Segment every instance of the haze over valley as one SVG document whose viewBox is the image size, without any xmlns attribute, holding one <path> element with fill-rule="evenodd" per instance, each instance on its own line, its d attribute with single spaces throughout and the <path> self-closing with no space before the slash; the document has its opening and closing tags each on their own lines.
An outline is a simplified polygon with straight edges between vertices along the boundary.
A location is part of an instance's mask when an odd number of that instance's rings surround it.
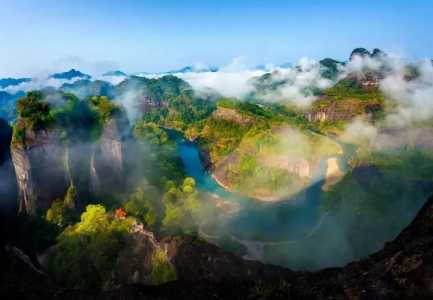
<svg viewBox="0 0 433 300">
<path fill-rule="evenodd" d="M 383 20 L 368 10 L 378 34 L 384 37 L 382 43 L 363 35 L 365 28 L 355 31 L 356 37 L 365 36 L 367 45 L 378 43 L 380 47 L 362 48 L 363 40 L 351 41 L 342 29 L 335 32 L 332 46 L 323 44 L 321 52 L 313 51 L 322 31 L 317 25 L 317 33 L 300 16 L 316 15 L 316 22 L 335 28 L 334 22 L 324 20 L 318 9 L 335 16 L 338 8 L 292 4 L 292 16 L 299 20 L 299 29 L 287 28 L 294 37 L 281 37 L 281 44 L 274 41 L 283 28 L 276 26 L 265 35 L 265 28 L 293 21 L 266 17 L 268 5 L 263 6 L 263 28 L 238 13 L 239 6 L 231 3 L 233 11 L 224 11 L 222 21 L 238 16 L 243 35 L 234 27 L 216 54 L 214 41 L 207 43 L 192 21 L 182 15 L 184 7 L 179 7 L 179 20 L 167 19 L 176 3 L 163 12 L 145 3 L 122 7 L 108 3 L 99 13 L 131 16 L 115 26 L 90 10 L 93 20 L 84 22 L 80 11 L 70 10 L 85 25 L 98 41 L 119 39 L 124 26 L 133 24 L 146 8 L 154 13 L 154 28 L 145 17 L 143 23 L 162 32 L 175 23 L 187 33 L 182 41 L 171 32 L 159 39 L 139 26 L 124 36 L 122 43 L 106 43 L 106 58 L 100 45 L 71 29 L 69 39 L 51 37 L 73 52 L 88 41 L 81 54 L 63 59 L 51 40 L 44 46 L 30 40 L 41 65 L 30 59 L 27 73 L 16 59 L 22 55 L 14 43 L 6 46 L 16 50 L 15 64 L 0 61 L 0 199 L 2 274 L 0 294 L 45 298 L 168 298 L 317 299 L 378 299 L 419 298 L 433 295 L 431 283 L 433 165 L 433 56 L 426 57 L 426 36 L 419 37 L 419 48 L 407 45 L 408 55 L 387 40 L 382 24 L 400 15 L 383 14 Z M 46 34 L 56 31 L 48 24 L 70 27 L 70 21 L 61 19 L 70 4 L 57 5 L 56 14 L 36 10 L 34 14 L 19 12 Z M 241 41 L 262 40 L 275 43 L 245 50 L 248 55 L 229 55 L 242 48 Z M 136 52 L 143 51 L 139 60 L 131 50 L 133 37 L 141 41 L 140 33 L 150 37 L 146 46 L 136 45 Z M 283 42 L 299 35 L 299 50 L 289 50 Z M 189 12 L 200 22 L 204 16 L 195 13 L 206 5 L 196 3 Z M 179 48 L 170 45 L 173 56 L 165 55 L 169 35 Z M 22 2 L 4 8 L 18 14 Z M 246 16 L 258 16 L 258 6 L 252 5 Z M 206 52 L 209 61 L 229 63 L 197 63 Z M 203 31 L 214 31 L 208 22 L 201 22 Z M 399 31 L 404 38 L 411 41 L 415 34 Z M 304 39 L 307 32 L 312 35 L 310 48 Z M 272 64 L 267 47 L 275 47 Z M 187 44 L 193 45 L 190 56 L 185 49 Z M 44 22 L 33 19 L 46 13 Z M 249 34 L 248 23 L 258 36 Z M 122 44 L 124 53 L 114 51 Z M 348 16 L 360 15 L 348 9 Z M 52 64 L 44 61 L 53 54 Z M 9 33 L 10 42 L 17 38 Z M 342 53 L 349 46 L 354 49 Z"/>
</svg>

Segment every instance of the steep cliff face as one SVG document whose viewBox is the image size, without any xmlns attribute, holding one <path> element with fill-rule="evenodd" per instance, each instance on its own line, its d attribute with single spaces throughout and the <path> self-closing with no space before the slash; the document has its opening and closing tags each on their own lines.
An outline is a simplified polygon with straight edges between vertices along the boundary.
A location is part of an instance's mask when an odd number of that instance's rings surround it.
<svg viewBox="0 0 433 300">
<path fill-rule="evenodd" d="M 318 100 L 310 111 L 305 113 L 305 117 L 311 122 L 326 122 L 349 121 L 353 119 L 358 116 L 368 116 L 375 113 L 383 110 L 383 106 L 379 101 L 363 102 L 358 100 L 354 98 L 348 98 L 339 101 L 335 100 L 331 101 L 325 98 Z"/>
<path fill-rule="evenodd" d="M 123 172 L 123 150 L 122 152 L 123 145 L 122 143 L 123 137 L 121 120 L 111 119 L 104 125 L 104 129 L 101 137 L 99 143 L 101 154 L 101 158 L 107 161 L 111 161 L 112 165 L 113 171 L 119 172 Z"/>
<path fill-rule="evenodd" d="M 124 141 L 126 139 L 128 124 L 126 119 L 122 117 L 118 118 L 113 118 L 104 123 L 101 136 L 97 142 L 93 145 L 90 163 L 90 178 L 92 190 L 95 192 L 99 192 L 102 188 L 117 187 L 123 183 L 125 158 L 124 157 L 125 146 Z"/>
<path fill-rule="evenodd" d="M 48 209 L 56 198 L 63 198 L 67 189 L 71 185 L 76 186 L 79 194 L 87 196 L 92 192 L 98 192 L 120 184 L 123 177 L 123 166 L 124 160 L 123 156 L 125 123 L 116 119 L 110 119 L 104 124 L 101 136 L 96 142 L 92 143 L 76 140 L 66 143 L 62 142 L 61 131 L 56 128 L 36 131 L 26 129 L 22 137 L 13 141 L 11 148 L 12 159 L 15 171 L 18 188 L 18 196 L 19 212 L 33 214 L 39 209 L 44 210 Z"/>
<path fill-rule="evenodd" d="M 12 129 L 6 121 L 0 119 L 0 187 L 0 199 L 2 199 L 0 202 L 0 215 L 5 214 L 14 213 L 16 210 L 16 183 L 14 170 L 13 165 L 11 159 L 10 148 L 10 144 L 12 137 Z"/>
<path fill-rule="evenodd" d="M 65 146 L 60 141 L 60 132 L 57 130 L 46 130 L 34 131 L 27 128 L 23 139 L 17 139 L 12 142 L 11 151 L 18 187 L 18 194 L 19 212 L 33 214 L 38 209 L 48 209 L 56 198 L 63 197 L 65 191 L 69 185 L 69 175 L 65 166 Z"/>
</svg>

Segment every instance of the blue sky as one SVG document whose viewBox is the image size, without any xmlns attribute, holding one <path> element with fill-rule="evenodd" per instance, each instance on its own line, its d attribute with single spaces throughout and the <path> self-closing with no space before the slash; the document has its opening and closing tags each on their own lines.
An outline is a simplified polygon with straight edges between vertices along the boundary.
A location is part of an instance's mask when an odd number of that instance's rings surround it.
<svg viewBox="0 0 433 300">
<path fill-rule="evenodd" d="M 413 59 L 433 57 L 433 0 L 336 1 L 331 0 L 277 1 L 241 1 L 229 0 L 207 1 L 158 0 L 153 1 L 51 0 L 0 0 L 0 76 L 31 74 L 69 67 L 78 67 L 90 73 L 118 67 L 128 72 L 161 71 L 199 62 L 212 65 L 227 65 L 234 57 L 244 57 L 247 64 L 256 64 L 294 62 L 305 56 L 312 58 L 332 57 L 345 60 L 353 48 L 361 46 L 368 48 L 378 47 Z"/>
</svg>

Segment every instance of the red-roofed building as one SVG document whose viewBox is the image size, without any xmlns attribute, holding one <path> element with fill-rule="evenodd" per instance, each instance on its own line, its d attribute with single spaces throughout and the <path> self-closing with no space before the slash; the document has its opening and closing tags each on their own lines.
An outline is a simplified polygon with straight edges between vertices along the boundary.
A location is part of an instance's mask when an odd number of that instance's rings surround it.
<svg viewBox="0 0 433 300">
<path fill-rule="evenodd" d="M 120 219 L 125 219 L 127 217 L 127 213 L 121 208 L 117 208 L 119 209 L 116 209 L 114 214 L 115 218 Z"/>
</svg>

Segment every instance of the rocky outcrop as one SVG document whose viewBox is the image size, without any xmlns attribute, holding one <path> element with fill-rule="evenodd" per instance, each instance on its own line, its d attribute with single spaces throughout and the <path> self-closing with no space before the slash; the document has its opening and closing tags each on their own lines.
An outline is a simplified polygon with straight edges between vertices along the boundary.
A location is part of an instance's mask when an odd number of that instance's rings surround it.
<svg viewBox="0 0 433 300">
<path fill-rule="evenodd" d="M 178 278 L 185 280 L 194 282 L 202 280 L 207 280 L 215 282 L 228 282 L 231 280 L 248 280 L 260 278 L 264 280 L 284 276 L 289 271 L 280 267 L 267 265 L 254 261 L 248 261 L 227 252 L 199 238 L 191 236 L 184 236 L 182 237 L 176 237 L 168 238 L 162 241 L 166 246 L 169 259 L 175 268 Z"/>
<path fill-rule="evenodd" d="M 37 209 L 48 209 L 56 198 L 63 197 L 64 193 L 69 185 L 68 178 L 64 162 L 65 145 L 60 142 L 60 132 L 56 130 L 46 130 L 34 131 L 27 128 L 24 140 L 15 140 L 12 144 L 11 149 L 12 159 L 15 170 L 18 188 L 18 195 L 19 211 L 22 213 L 34 214 Z"/>
<path fill-rule="evenodd" d="M 377 48 L 373 49 L 373 52 L 371 52 L 364 48 L 355 48 L 352 52 L 349 58 L 350 62 L 351 61 L 357 57 L 357 56 L 362 58 L 366 57 L 375 58 L 381 58 L 387 55 L 386 54 L 386 53 L 381 50 Z"/>
<path fill-rule="evenodd" d="M 218 119 L 222 119 L 244 125 L 250 124 L 254 121 L 253 120 L 252 118 L 242 114 L 238 111 L 234 109 L 222 107 L 219 107 L 213 112 L 212 117 Z"/>
<path fill-rule="evenodd" d="M 126 237 L 125 244 L 118 256 L 115 267 L 110 279 L 105 284 L 104 288 L 108 290 L 122 286 L 134 284 L 138 284 L 147 285 L 154 284 L 154 278 L 152 277 L 153 259 L 156 251 L 164 251 L 161 246 L 152 233 L 143 229 L 143 225 L 135 224 L 131 233 Z"/>
<path fill-rule="evenodd" d="M 76 140 L 66 143 L 62 142 L 61 132 L 57 129 L 39 130 L 37 131 L 26 129 L 23 137 L 13 141 L 11 148 L 12 159 L 15 171 L 18 188 L 18 196 L 19 212 L 33 214 L 39 209 L 44 210 L 48 209 L 56 198 L 62 198 L 70 185 L 76 186 L 79 194 L 87 196 L 91 192 L 97 192 L 115 187 L 121 186 L 124 168 L 123 169 L 124 160 L 123 155 L 124 131 L 127 125 L 123 119 L 110 119 L 104 124 L 101 136 L 98 141 L 91 144 Z"/>
<path fill-rule="evenodd" d="M 325 182 L 322 187 L 322 190 L 327 191 L 331 188 L 330 187 L 337 183 L 341 180 L 345 173 L 341 171 L 338 158 L 334 157 L 332 157 L 327 159 L 326 164 L 325 178 Z"/>
<path fill-rule="evenodd" d="M 126 131 L 128 127 L 126 118 L 114 118 L 109 120 L 104 124 L 102 133 L 100 139 L 93 145 L 92 150 L 90 166 L 90 179 L 93 192 L 98 192 L 103 188 L 118 187 L 123 184 L 124 172 L 124 146 L 125 148 L 124 141 L 126 137 Z"/>
<path fill-rule="evenodd" d="M 329 101 L 326 99 L 319 99 L 315 104 L 311 110 L 305 113 L 305 117 L 308 121 L 313 122 L 326 122 L 349 121 L 354 119 L 355 117 L 360 116 L 370 117 L 374 114 L 378 112 L 383 111 L 383 105 L 380 103 L 372 101 L 371 103 L 363 102 L 356 99 L 352 99 L 348 98 L 343 101 L 336 101 L 338 100 Z"/>
<path fill-rule="evenodd" d="M 111 119 L 104 124 L 103 132 L 100 138 L 99 143 L 100 152 L 102 160 L 111 161 L 113 170 L 113 171 L 118 172 L 123 172 L 123 150 L 122 152 L 123 144 L 123 137 L 124 135 L 122 130 L 126 129 L 121 125 L 119 120 L 115 119 Z"/>
</svg>

